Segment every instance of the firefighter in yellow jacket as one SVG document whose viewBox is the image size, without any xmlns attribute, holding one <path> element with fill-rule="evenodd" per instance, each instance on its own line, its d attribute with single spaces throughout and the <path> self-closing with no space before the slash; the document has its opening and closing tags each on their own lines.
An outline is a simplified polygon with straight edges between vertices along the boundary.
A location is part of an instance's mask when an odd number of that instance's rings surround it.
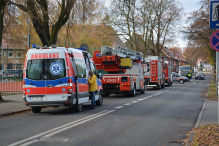
<svg viewBox="0 0 219 146">
<path fill-rule="evenodd" d="M 96 81 L 97 77 L 94 75 L 92 71 L 89 71 L 89 76 L 91 77 L 88 78 L 89 86 L 89 91 L 91 98 L 91 108 L 94 109 L 95 107 L 95 93 L 97 90 L 97 85 Z"/>
</svg>

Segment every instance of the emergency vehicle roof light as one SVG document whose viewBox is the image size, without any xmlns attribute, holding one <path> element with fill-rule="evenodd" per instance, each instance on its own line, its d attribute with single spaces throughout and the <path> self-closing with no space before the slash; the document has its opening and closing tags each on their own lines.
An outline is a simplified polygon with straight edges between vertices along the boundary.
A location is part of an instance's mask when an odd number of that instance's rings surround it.
<svg viewBox="0 0 219 146">
<path fill-rule="evenodd" d="M 40 49 L 41 47 L 40 46 L 36 46 L 36 49 Z"/>
<path fill-rule="evenodd" d="M 56 44 L 52 44 L 52 48 L 56 48 Z"/>
<path fill-rule="evenodd" d="M 81 51 L 86 51 L 86 48 L 74 48 L 76 49 L 83 50 Z"/>
<path fill-rule="evenodd" d="M 32 48 L 36 48 L 36 44 L 34 44 L 33 43 Z"/>
</svg>

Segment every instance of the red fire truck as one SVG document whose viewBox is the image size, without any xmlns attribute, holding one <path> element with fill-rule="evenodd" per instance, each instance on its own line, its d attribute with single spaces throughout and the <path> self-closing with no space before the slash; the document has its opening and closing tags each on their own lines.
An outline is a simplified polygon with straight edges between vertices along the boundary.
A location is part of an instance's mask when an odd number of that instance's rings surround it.
<svg viewBox="0 0 219 146">
<path fill-rule="evenodd" d="M 150 68 L 150 69 L 145 72 L 145 81 L 146 87 L 153 87 L 155 89 L 161 90 L 160 89 L 165 87 L 165 69 L 164 62 L 157 56 L 149 56 L 145 61 L 146 64 L 149 64 Z"/>
<path fill-rule="evenodd" d="M 101 53 L 98 49 L 94 51 L 93 60 L 97 68 L 100 72 L 104 70 L 105 73 L 102 78 L 103 89 L 103 93 L 105 97 L 109 96 L 111 94 L 125 94 L 128 96 L 135 96 L 137 91 L 143 94 L 144 94 L 146 88 L 144 84 L 144 66 L 142 63 L 143 58 L 143 54 L 140 52 L 135 51 L 131 50 L 118 46 L 116 46 L 112 48 L 106 46 L 102 46 L 101 49 Z"/>
<path fill-rule="evenodd" d="M 171 64 L 167 61 L 164 61 L 165 65 L 165 82 L 168 87 L 172 85 L 172 68 Z"/>
</svg>

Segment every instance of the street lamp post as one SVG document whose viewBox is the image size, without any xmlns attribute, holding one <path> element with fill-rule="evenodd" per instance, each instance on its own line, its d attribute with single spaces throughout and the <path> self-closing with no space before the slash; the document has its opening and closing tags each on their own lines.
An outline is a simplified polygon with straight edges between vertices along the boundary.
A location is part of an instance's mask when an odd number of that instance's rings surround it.
<svg viewBox="0 0 219 146">
<path fill-rule="evenodd" d="M 30 47 L 30 40 L 29 27 L 30 20 L 26 18 L 26 20 L 28 24 L 28 47 Z"/>
</svg>

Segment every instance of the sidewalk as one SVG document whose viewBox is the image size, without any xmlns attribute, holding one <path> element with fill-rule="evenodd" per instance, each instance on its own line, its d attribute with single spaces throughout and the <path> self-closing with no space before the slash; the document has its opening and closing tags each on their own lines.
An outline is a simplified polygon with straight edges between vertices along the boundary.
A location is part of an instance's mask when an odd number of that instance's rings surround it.
<svg viewBox="0 0 219 146">
<path fill-rule="evenodd" d="M 201 127 L 202 126 L 206 124 L 217 124 L 218 122 L 218 101 L 212 100 L 208 100 L 206 99 L 204 103 L 201 111 L 198 118 L 196 123 L 194 127 L 195 128 Z M 192 132 L 189 137 L 189 142 L 188 140 L 187 146 L 191 146 L 190 145 L 189 143 L 193 141 L 193 138 L 195 134 L 195 132 Z"/>
<path fill-rule="evenodd" d="M 1 103 L 0 101 L 0 116 L 7 114 L 13 113 L 15 112 L 19 112 L 31 109 L 31 108 L 25 105 L 23 99 L 23 94 L 18 94 L 14 95 L 8 95 L 2 96 L 4 100 L 8 101 L 7 100 L 12 101 L 10 102 L 6 102 L 4 103 L 5 102 Z"/>
</svg>

